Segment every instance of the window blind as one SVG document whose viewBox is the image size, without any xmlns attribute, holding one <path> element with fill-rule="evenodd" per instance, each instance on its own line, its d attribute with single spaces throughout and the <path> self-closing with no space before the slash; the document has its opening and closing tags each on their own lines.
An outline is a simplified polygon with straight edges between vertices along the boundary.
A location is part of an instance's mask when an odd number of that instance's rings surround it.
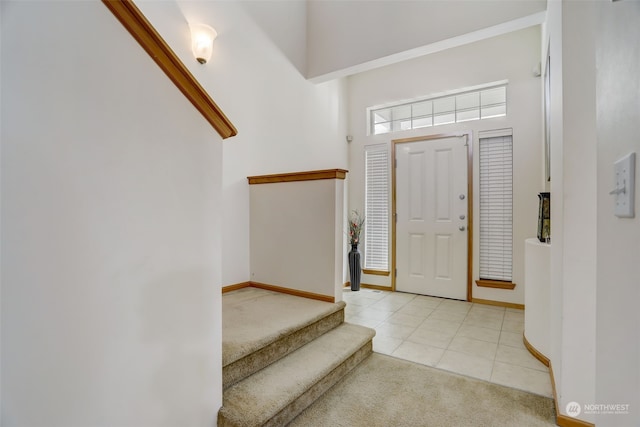
<svg viewBox="0 0 640 427">
<path fill-rule="evenodd" d="M 479 256 L 480 278 L 489 280 L 512 281 L 513 237 L 513 156 L 512 135 L 483 138 L 479 139 L 480 208 L 480 252 Z"/>
<path fill-rule="evenodd" d="M 365 147 L 365 214 L 364 268 L 374 270 L 389 271 L 388 262 L 388 235 L 389 213 L 389 152 L 385 143 Z"/>
</svg>

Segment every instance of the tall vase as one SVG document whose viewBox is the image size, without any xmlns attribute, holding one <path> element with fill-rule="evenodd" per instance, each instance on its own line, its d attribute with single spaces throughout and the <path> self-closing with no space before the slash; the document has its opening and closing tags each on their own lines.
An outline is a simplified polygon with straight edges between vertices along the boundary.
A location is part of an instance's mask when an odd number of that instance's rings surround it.
<svg viewBox="0 0 640 427">
<path fill-rule="evenodd" d="M 350 282 L 352 291 L 359 291 L 360 289 L 361 272 L 360 255 L 357 244 L 351 244 L 351 250 L 348 254 L 348 259 L 350 274 Z"/>
</svg>

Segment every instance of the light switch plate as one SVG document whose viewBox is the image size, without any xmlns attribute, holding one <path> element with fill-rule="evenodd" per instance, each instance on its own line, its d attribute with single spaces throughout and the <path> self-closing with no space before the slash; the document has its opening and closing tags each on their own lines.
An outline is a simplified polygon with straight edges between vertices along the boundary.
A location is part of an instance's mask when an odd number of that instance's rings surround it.
<svg viewBox="0 0 640 427">
<path fill-rule="evenodd" d="M 635 203 L 635 152 L 633 152 L 615 162 L 614 166 L 615 180 L 615 188 L 612 192 L 615 196 L 615 202 L 614 213 L 617 217 L 624 218 L 632 218 L 636 215 L 634 211 Z"/>
</svg>

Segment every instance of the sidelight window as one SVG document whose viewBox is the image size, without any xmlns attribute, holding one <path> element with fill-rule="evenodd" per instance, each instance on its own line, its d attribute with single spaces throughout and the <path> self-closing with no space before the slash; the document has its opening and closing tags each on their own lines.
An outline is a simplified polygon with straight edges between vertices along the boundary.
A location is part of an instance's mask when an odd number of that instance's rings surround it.
<svg viewBox="0 0 640 427">
<path fill-rule="evenodd" d="M 480 209 L 479 215 L 480 249 L 479 256 L 480 280 L 488 280 L 512 282 L 513 241 L 513 151 L 512 136 L 510 132 L 505 135 L 483 137 L 482 133 L 479 138 L 479 181 L 480 193 L 479 197 Z"/>
<path fill-rule="evenodd" d="M 389 272 L 388 246 L 389 204 L 389 152 L 385 143 L 365 147 L 365 228 L 364 251 L 364 269 Z"/>
</svg>

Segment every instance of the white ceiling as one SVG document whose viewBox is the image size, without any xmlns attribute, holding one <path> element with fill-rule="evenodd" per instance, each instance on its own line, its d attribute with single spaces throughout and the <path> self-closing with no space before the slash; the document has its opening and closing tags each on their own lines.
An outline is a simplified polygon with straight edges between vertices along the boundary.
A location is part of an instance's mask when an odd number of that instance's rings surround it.
<svg viewBox="0 0 640 427">
<path fill-rule="evenodd" d="M 423 0 L 341 1 L 309 0 L 307 8 L 307 78 L 319 81 L 384 65 L 520 29 L 543 22 L 546 9 L 546 0 Z"/>
<path fill-rule="evenodd" d="M 308 10 L 307 43 L 307 62 L 306 75 L 308 79 L 319 82 L 375 68 L 529 27 L 544 22 L 546 1 L 500 0 L 496 1 L 476 0 L 467 1 L 459 0 L 440 1 L 434 0 L 417 1 L 346 1 L 334 2 L 312 1 Z"/>
<path fill-rule="evenodd" d="M 315 82 L 326 81 L 499 35 L 543 23 L 546 15 L 547 0 L 235 0 L 235 4 L 240 5 L 246 14 L 306 78 Z M 220 7 L 227 0 L 176 0 L 189 21 L 189 15 L 209 16 L 209 21 L 217 28 L 230 22 L 220 22 Z"/>
</svg>

